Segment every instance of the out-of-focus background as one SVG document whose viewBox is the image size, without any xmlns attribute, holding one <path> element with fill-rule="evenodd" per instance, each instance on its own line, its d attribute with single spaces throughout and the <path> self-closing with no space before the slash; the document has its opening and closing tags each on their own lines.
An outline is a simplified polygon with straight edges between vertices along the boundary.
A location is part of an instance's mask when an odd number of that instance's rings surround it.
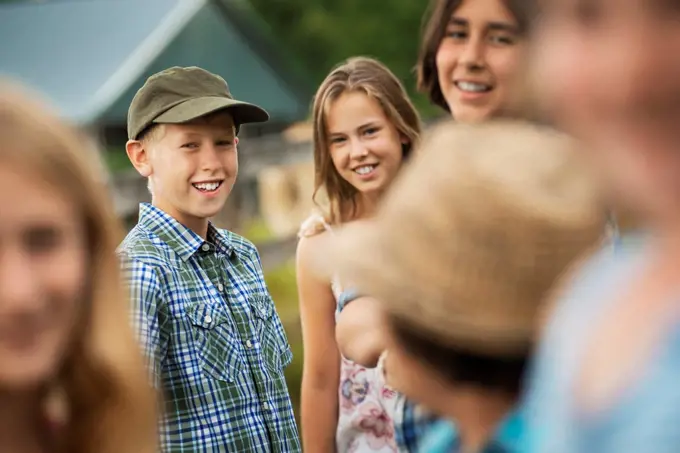
<svg viewBox="0 0 680 453">
<path fill-rule="evenodd" d="M 408 0 L 168 0 L 0 0 L 0 77 L 9 77 L 29 86 L 45 97 L 65 118 L 78 124 L 100 145 L 109 176 L 117 211 L 128 228 L 135 224 L 139 201 L 150 201 L 145 182 L 130 165 L 124 150 L 127 108 L 135 92 L 151 74 L 171 66 L 199 66 L 225 77 L 236 98 L 259 104 L 270 112 L 272 120 L 264 125 L 243 127 L 240 136 L 241 173 L 234 191 L 216 223 L 246 236 L 259 247 L 268 284 L 293 347 L 295 359 L 287 371 L 291 393 L 297 410 L 302 366 L 302 350 L 294 266 L 297 227 L 312 211 L 313 174 L 309 109 L 314 91 L 331 67 L 349 56 L 364 55 L 380 58 L 403 82 L 426 120 L 438 113 L 416 92 L 414 71 L 422 18 L 428 2 Z"/>
</svg>

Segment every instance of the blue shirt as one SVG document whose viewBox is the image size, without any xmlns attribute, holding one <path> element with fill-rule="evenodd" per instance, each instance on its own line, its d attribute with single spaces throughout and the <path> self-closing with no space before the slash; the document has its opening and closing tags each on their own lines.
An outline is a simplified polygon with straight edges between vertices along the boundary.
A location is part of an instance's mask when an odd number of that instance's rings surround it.
<svg viewBox="0 0 680 453">
<path fill-rule="evenodd" d="M 635 279 L 647 261 L 648 251 L 646 237 L 630 235 L 621 238 L 614 250 L 607 248 L 591 259 L 580 271 L 571 287 L 564 294 L 547 328 L 532 372 L 525 404 L 527 419 L 527 453 L 648 453 L 676 453 L 680 447 L 680 386 L 678 382 L 680 374 L 680 323 L 676 323 L 646 362 L 642 373 L 607 407 L 596 413 L 585 413 L 576 405 L 573 391 L 583 355 L 592 332 L 598 328 L 598 321 L 617 301 L 615 294 L 627 282 Z"/>
<path fill-rule="evenodd" d="M 519 453 L 524 451 L 521 444 L 522 440 L 524 427 L 522 419 L 518 412 L 514 412 L 505 419 L 498 428 L 494 436 L 484 448 L 484 449 L 477 453 Z M 445 420 L 441 420 L 431 427 L 423 438 L 419 452 L 422 453 L 457 453 L 461 451 L 460 439 L 459 434 L 454 423 Z"/>
<path fill-rule="evenodd" d="M 428 411 L 421 405 L 407 399 L 404 401 L 403 416 L 401 423 L 395 425 L 395 439 L 400 451 L 406 451 L 412 453 L 420 452 L 420 446 L 425 436 L 432 428 L 440 423 L 441 419 Z"/>
</svg>

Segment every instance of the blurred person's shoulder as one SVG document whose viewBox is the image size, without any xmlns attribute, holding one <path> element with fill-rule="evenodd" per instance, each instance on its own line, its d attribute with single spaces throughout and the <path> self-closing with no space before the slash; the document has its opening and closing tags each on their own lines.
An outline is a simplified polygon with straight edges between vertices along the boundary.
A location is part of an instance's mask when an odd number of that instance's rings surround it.
<svg viewBox="0 0 680 453">
<path fill-rule="evenodd" d="M 646 236 L 642 233 L 622 236 L 611 241 L 607 241 L 590 254 L 575 264 L 571 272 L 566 275 L 563 283 L 564 289 L 563 297 L 568 297 L 570 292 L 587 292 L 600 288 L 606 290 L 610 284 L 620 283 L 619 278 L 632 264 L 636 262 L 645 250 Z"/>
<path fill-rule="evenodd" d="M 632 234 L 620 237 L 617 241 L 605 243 L 591 254 L 574 263 L 557 284 L 550 302 L 545 326 L 548 331 L 559 332 L 567 332 L 582 328 L 596 315 L 603 310 L 611 299 L 610 295 L 625 282 L 627 277 L 632 273 L 644 254 L 646 239 L 645 234 Z"/>
</svg>

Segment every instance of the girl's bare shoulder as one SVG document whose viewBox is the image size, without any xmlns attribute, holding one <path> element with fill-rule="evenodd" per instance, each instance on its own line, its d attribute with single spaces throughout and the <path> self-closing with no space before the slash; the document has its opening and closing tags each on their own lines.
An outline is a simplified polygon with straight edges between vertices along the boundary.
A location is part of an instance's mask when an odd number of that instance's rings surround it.
<svg viewBox="0 0 680 453">
<path fill-rule="evenodd" d="M 298 232 L 298 236 L 301 240 L 306 239 L 314 238 L 318 236 L 322 236 L 332 231 L 332 228 L 324 216 L 319 213 L 314 213 L 302 222 Z"/>
</svg>

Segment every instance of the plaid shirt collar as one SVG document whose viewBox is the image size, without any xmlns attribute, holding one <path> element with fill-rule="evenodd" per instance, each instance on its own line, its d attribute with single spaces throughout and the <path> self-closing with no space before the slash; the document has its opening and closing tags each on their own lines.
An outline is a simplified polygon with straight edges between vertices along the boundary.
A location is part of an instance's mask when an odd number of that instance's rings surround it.
<svg viewBox="0 0 680 453">
<path fill-rule="evenodd" d="M 138 224 L 146 230 L 154 234 L 164 242 L 185 262 L 191 258 L 194 254 L 200 251 L 208 252 L 215 251 L 231 256 L 234 252 L 234 248 L 229 238 L 209 221 L 208 228 L 207 241 L 162 210 L 148 203 L 140 203 Z M 206 244 L 208 248 L 204 248 Z"/>
</svg>

